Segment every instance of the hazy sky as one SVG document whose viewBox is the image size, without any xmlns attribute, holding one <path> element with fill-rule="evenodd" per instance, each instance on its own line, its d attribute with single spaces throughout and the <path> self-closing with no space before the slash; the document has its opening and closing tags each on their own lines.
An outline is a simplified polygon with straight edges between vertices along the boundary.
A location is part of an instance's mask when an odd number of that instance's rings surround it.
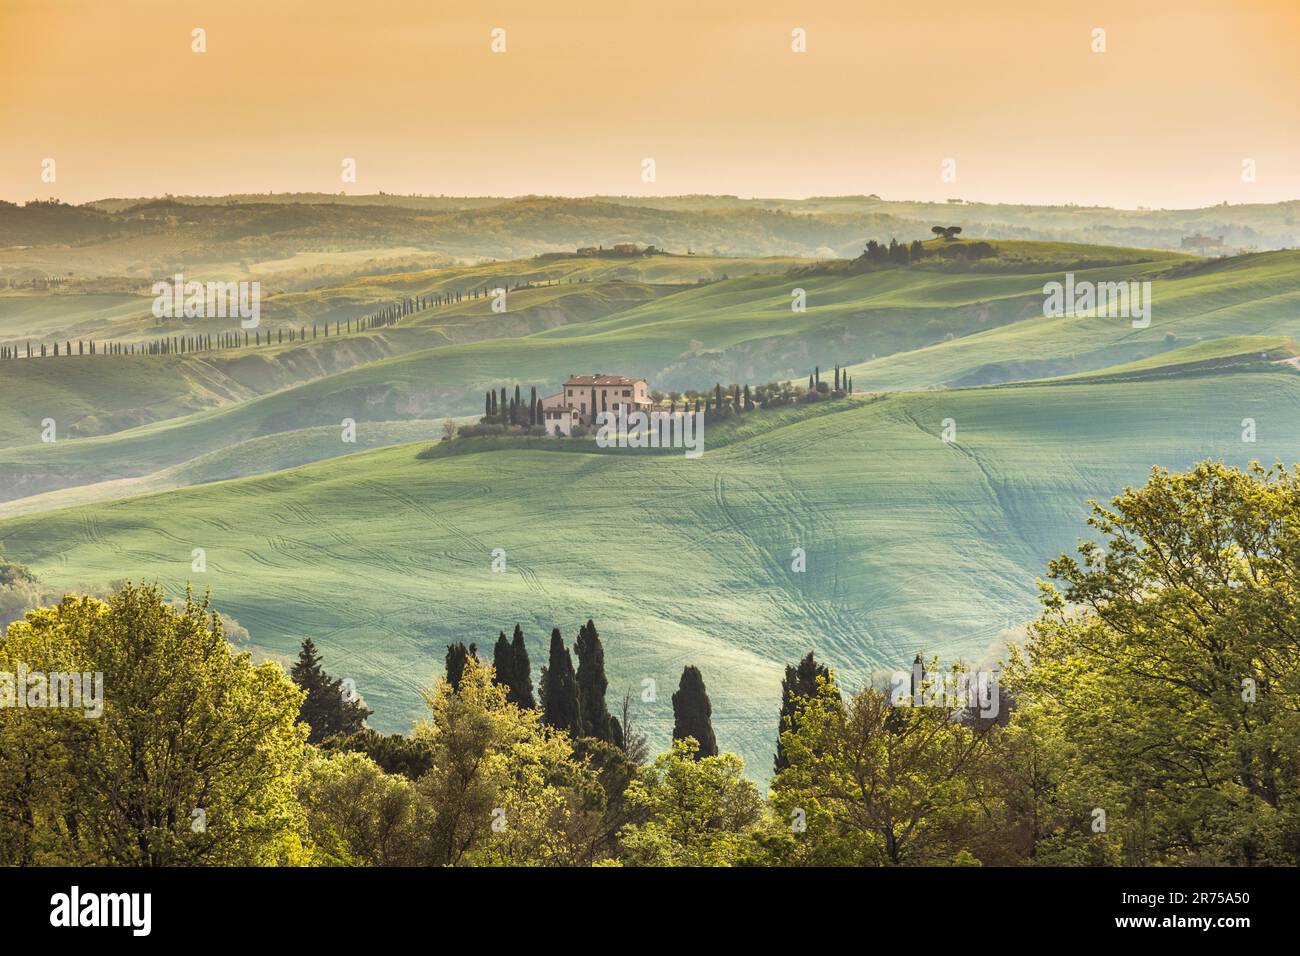
<svg viewBox="0 0 1300 956">
<path fill-rule="evenodd" d="M 771 197 L 875 192 L 886 198 L 1172 206 L 1300 199 L 1300 0 L 927 0 L 923 3 L 714 0 L 572 2 L 568 0 L 352 0 L 0 0 L 0 198 L 55 197 L 74 202 L 109 196 L 306 190 L 467 195 L 728 193 Z M 340 181 L 343 158 L 357 160 L 357 183 Z M 506 53 L 492 53 L 491 30 L 505 28 Z M 191 52 L 195 27 L 206 29 L 207 53 Z M 793 29 L 806 30 L 806 54 L 791 51 Z M 1105 53 L 1092 53 L 1094 28 L 1105 29 Z M 656 182 L 642 182 L 642 160 L 654 159 Z M 1242 182 L 1242 162 L 1254 159 L 1257 182 Z M 46 158 L 56 160 L 54 184 L 40 179 Z M 956 182 L 942 180 L 943 160 L 955 159 Z"/>
</svg>

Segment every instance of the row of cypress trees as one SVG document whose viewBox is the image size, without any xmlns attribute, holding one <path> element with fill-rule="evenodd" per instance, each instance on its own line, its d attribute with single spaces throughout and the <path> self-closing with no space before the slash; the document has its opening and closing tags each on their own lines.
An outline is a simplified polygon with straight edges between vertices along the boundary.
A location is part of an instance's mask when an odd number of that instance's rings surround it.
<svg viewBox="0 0 1300 956">
<path fill-rule="evenodd" d="M 484 414 L 482 422 L 512 425 L 521 425 L 535 426 L 544 423 L 542 403 L 535 386 L 531 387 L 529 399 L 526 406 L 522 398 L 520 386 L 515 384 L 513 397 L 507 398 L 507 389 L 503 386 L 499 392 L 490 388 L 485 394 Z"/>
<path fill-rule="evenodd" d="M 853 390 L 852 378 L 847 371 L 836 364 L 834 371 L 834 384 L 833 393 L 851 394 Z M 809 377 L 808 386 L 808 392 L 827 392 L 827 387 L 823 386 L 820 376 L 820 369 L 819 365 Z"/>
<path fill-rule="evenodd" d="M 163 337 L 143 342 L 117 343 L 109 341 L 79 340 L 74 351 L 71 340 L 65 340 L 62 351 L 57 341 L 50 346 L 39 342 L 35 348 L 29 340 L 25 344 L 25 358 L 80 355 L 163 355 L 186 354 L 217 349 L 234 349 L 306 341 L 308 337 L 305 327 L 278 327 L 273 337 L 271 329 L 239 332 L 207 333 Z M 404 317 L 429 308 L 452 302 L 451 294 L 404 298 L 361 317 L 334 321 L 333 336 L 395 325 Z M 23 348 L 5 345 L 0 347 L 0 360 L 24 357 Z M 330 337 L 330 322 L 312 323 L 310 338 Z"/>
<path fill-rule="evenodd" d="M 76 355 L 161 355 L 184 354 L 221 348 L 230 349 L 274 344 L 269 328 L 264 339 L 259 331 L 250 338 L 248 333 L 201 334 L 160 338 L 141 343 L 79 342 Z M 493 281 L 482 287 L 466 291 L 454 290 L 421 296 L 404 297 L 359 318 L 334 321 L 334 336 L 354 330 L 358 332 L 395 325 L 404 317 L 432 308 L 455 304 L 461 301 L 489 297 Z M 35 348 L 29 340 L 25 345 L 25 358 L 74 355 L 72 342 L 66 341 L 62 350 L 58 341 L 49 346 L 39 342 Z M 24 349 L 18 346 L 0 345 L 0 360 L 24 358 Z M 311 339 L 330 336 L 329 322 L 325 321 L 318 330 L 317 322 L 312 324 Z M 305 341 L 307 337 L 305 328 L 288 328 L 287 337 L 290 342 Z M 514 284 L 513 289 L 559 284 L 554 282 L 524 282 Z M 287 332 L 281 327 L 274 342 L 278 344 L 285 342 Z"/>
<path fill-rule="evenodd" d="M 592 619 L 581 625 L 573 648 L 578 660 L 577 667 L 558 627 L 551 631 L 547 663 L 541 668 L 535 699 L 530 660 L 521 626 L 516 623 L 511 640 L 501 630 L 492 651 L 496 682 L 507 687 L 507 700 L 522 707 L 541 707 L 543 723 L 577 738 L 595 738 L 626 749 L 625 729 L 608 708 L 606 698 L 608 686 L 602 640 Z M 672 696 L 674 715 L 673 739 L 692 737 L 699 743 L 696 759 L 718 755 L 717 741 L 711 723 L 711 705 L 701 672 L 694 665 L 685 666 L 678 689 Z M 459 642 L 448 647 L 446 666 L 447 680 L 457 689 L 469 656 L 477 657 L 477 645 Z"/>
</svg>

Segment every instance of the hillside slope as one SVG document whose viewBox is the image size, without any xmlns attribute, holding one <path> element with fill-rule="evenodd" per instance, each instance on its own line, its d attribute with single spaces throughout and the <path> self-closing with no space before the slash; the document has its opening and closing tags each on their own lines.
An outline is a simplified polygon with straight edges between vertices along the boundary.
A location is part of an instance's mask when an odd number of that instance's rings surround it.
<svg viewBox="0 0 1300 956">
<path fill-rule="evenodd" d="M 853 365 L 850 370 L 860 387 L 889 390 L 950 385 L 977 385 L 1049 377 L 1090 371 L 1132 361 L 1208 339 L 1240 335 L 1296 337 L 1300 332 L 1300 250 L 1287 250 L 1220 260 L 1206 260 L 1134 277 L 1151 281 L 1152 306 L 1149 328 L 1134 328 L 1130 318 L 1102 316 L 1044 317 L 1042 286 L 1037 290 L 1036 307 L 1019 321 L 901 355 L 886 355 Z M 1100 281 L 1098 275 L 1079 272 L 1075 278 Z M 1044 281 L 1063 281 L 1063 272 L 1044 277 Z"/>
<path fill-rule="evenodd" d="M 191 581 L 249 628 L 256 651 L 288 661 L 302 637 L 313 636 L 334 674 L 355 678 L 384 730 L 406 729 L 449 641 L 463 639 L 487 648 L 498 630 L 522 622 L 535 665 L 544 658 L 543 637 L 556 624 L 572 639 L 578 622 L 594 616 L 605 639 L 611 698 L 654 679 L 657 700 L 639 706 L 637 717 L 661 747 L 671 727 L 671 694 L 683 663 L 701 665 L 712 697 L 719 742 L 744 754 L 752 773 L 762 777 L 770 764 L 781 668 L 812 647 L 854 683 L 874 668 L 905 666 L 917 651 L 977 657 L 1035 610 L 1035 581 L 1048 559 L 1086 534 L 1086 503 L 1143 480 L 1152 463 L 1178 468 L 1204 457 L 1292 461 L 1300 444 L 1300 374 L 1279 370 L 1118 383 L 1081 382 L 862 398 L 746 422 L 746 434 L 691 461 L 675 454 L 526 450 L 476 451 L 473 443 L 429 461 L 415 457 L 422 445 L 398 446 L 261 476 L 1 521 L 0 538 L 8 554 L 58 585 L 131 576 L 158 579 L 174 594 Z M 207 573 L 191 572 L 192 548 L 206 549 Z M 807 549 L 807 573 L 790 571 L 794 548 Z M 1242 419 L 1257 422 L 1258 442 L 1242 443 Z M 493 549 L 505 550 L 507 572 L 491 572 Z M 938 437 L 946 418 L 956 425 L 955 444 Z"/>
</svg>

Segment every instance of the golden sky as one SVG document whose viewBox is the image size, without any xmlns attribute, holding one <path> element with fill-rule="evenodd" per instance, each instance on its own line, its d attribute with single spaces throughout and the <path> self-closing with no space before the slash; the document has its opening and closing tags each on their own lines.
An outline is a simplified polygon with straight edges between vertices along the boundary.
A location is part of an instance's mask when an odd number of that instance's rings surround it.
<svg viewBox="0 0 1300 956">
<path fill-rule="evenodd" d="M 873 4 L 855 0 L 662 0 L 658 2 L 547 0 L 208 0 L 0 0 L 0 197 L 11 200 L 304 190 L 464 195 L 728 193 L 762 197 L 876 193 L 886 198 L 1170 206 L 1300 199 L 1300 0 L 958 0 Z M 792 29 L 806 30 L 807 53 L 792 53 Z M 357 162 L 356 184 L 340 181 L 345 157 Z M 491 30 L 505 29 L 506 53 L 491 52 Z M 207 53 L 191 51 L 194 28 L 206 30 Z M 55 159 L 56 183 L 41 182 L 45 158 Z M 1105 29 L 1105 53 L 1092 53 L 1094 28 Z M 655 183 L 642 182 L 642 160 L 655 160 Z M 1242 183 L 1242 162 L 1254 160 L 1257 181 Z M 955 159 L 956 182 L 942 180 L 943 160 Z"/>
</svg>

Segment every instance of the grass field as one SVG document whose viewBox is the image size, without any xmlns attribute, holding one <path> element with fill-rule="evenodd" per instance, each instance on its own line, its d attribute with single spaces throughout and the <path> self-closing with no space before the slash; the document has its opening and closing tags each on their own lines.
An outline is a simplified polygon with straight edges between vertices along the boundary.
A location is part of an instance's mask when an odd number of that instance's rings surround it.
<svg viewBox="0 0 1300 956">
<path fill-rule="evenodd" d="M 1142 481 L 1152 464 L 1182 467 L 1200 458 L 1294 460 L 1300 441 L 1300 374 L 1282 365 L 1274 371 L 1169 376 L 1148 381 L 1081 382 L 897 394 L 775 412 L 767 428 L 759 415 L 693 462 L 677 455 L 462 447 L 424 461 L 415 456 L 427 443 L 401 445 L 252 477 L 0 521 L 0 543 L 55 586 L 129 576 L 159 580 L 174 594 L 193 582 L 249 629 L 257 653 L 287 661 L 304 635 L 317 641 L 333 674 L 354 677 L 384 730 L 406 730 L 450 640 L 472 640 L 487 648 L 498 630 L 522 622 L 536 669 L 543 660 L 544 635 L 557 624 L 571 640 L 580 621 L 594 616 L 604 637 L 612 697 L 650 677 L 658 687 L 656 702 L 638 705 L 637 717 L 661 747 L 671 726 L 671 694 L 683 663 L 701 665 L 712 699 L 719 742 L 745 756 L 751 773 L 762 778 L 770 766 L 781 669 L 811 647 L 855 681 L 877 668 L 906 665 L 917 651 L 978 658 L 1035 611 L 1035 581 L 1049 558 L 1085 536 L 1086 501 Z M 790 571 L 792 548 L 807 549 L 807 573 Z M 191 573 L 191 551 L 206 549 L 207 573 Z M 1258 442 L 1241 442 L 1243 418 L 1256 419 Z M 493 550 L 506 551 L 507 573 L 489 570 Z M 956 443 L 939 439 L 944 418 L 956 423 Z"/>
<path fill-rule="evenodd" d="M 1152 280 L 1152 309 L 1150 327 L 1134 329 L 1129 319 L 1100 316 L 1044 318 L 1040 283 L 1036 311 L 1016 321 L 903 354 L 884 355 L 852 366 L 855 384 L 871 389 L 893 390 L 948 385 L 971 385 L 1040 378 L 1090 371 L 1146 358 L 1156 353 L 1210 339 L 1241 335 L 1294 337 L 1300 329 L 1300 249 L 1175 266 L 1162 274 L 1153 270 L 1143 277 Z M 1077 272 L 1077 277 L 1102 281 L 1100 273 L 1089 276 Z M 1043 280 L 1062 280 L 1060 272 Z"/>
<path fill-rule="evenodd" d="M 352 433 L 353 442 L 344 442 L 344 428 L 334 426 L 307 428 L 244 440 L 180 463 L 130 477 L 95 480 L 89 471 L 77 472 L 87 481 L 55 490 L 0 502 L 0 518 L 138 495 L 163 490 L 273 471 L 369 449 L 420 440 L 429 440 L 441 434 L 441 422 L 412 420 L 372 423 Z"/>
</svg>

